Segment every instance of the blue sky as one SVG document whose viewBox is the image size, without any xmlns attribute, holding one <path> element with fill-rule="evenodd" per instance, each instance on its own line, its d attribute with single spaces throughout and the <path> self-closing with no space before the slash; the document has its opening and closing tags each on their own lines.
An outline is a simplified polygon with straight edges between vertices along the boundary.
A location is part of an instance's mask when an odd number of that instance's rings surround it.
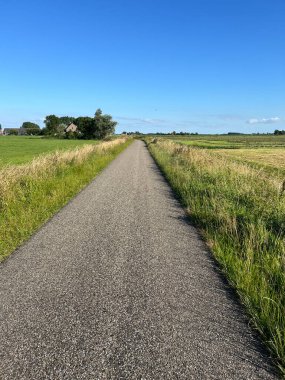
<svg viewBox="0 0 285 380">
<path fill-rule="evenodd" d="M 40 0 L 11 0 L 0 2 L 0 121 L 3 127 L 18 127 L 25 121 L 34 121 L 41 124 L 45 116 L 53 113 L 59 115 L 93 115 L 98 106 L 111 115 L 119 122 L 117 132 L 124 130 L 139 130 L 143 132 L 170 131 L 174 130 L 204 133 L 222 133 L 230 131 L 251 132 L 268 132 L 285 128 L 285 0 L 279 0 L 115 0 Z"/>
</svg>

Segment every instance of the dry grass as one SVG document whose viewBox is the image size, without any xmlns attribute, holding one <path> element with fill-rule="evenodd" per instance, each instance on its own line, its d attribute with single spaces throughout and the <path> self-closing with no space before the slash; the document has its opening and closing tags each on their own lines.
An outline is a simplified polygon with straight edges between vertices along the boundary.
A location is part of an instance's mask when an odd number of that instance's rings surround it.
<svg viewBox="0 0 285 380">
<path fill-rule="evenodd" d="M 284 148 L 262 148 L 258 149 L 222 149 L 216 151 L 217 154 L 228 159 L 233 159 L 239 162 L 243 163 L 247 163 L 252 166 L 259 167 L 262 169 L 267 169 L 267 174 L 276 175 L 285 179 L 285 152 Z"/>
<path fill-rule="evenodd" d="M 59 166 L 63 166 L 72 163 L 80 164 L 86 160 L 90 156 L 95 153 L 99 154 L 103 154 L 117 146 L 126 142 L 126 137 L 102 143 L 96 145 L 86 145 L 72 150 L 64 151 L 57 151 L 53 153 L 47 154 L 34 159 L 30 163 L 19 165 L 11 165 L 4 167 L 0 170 L 0 202 L 9 197 L 9 193 L 15 184 L 25 178 L 30 177 L 34 179 L 44 178 L 49 176 L 57 170 Z"/>
</svg>

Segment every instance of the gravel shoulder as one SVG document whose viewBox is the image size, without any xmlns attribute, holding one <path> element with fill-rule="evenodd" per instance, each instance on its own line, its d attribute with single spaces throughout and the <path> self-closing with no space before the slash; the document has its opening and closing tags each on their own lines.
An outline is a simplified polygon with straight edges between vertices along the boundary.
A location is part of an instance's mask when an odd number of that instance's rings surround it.
<svg viewBox="0 0 285 380">
<path fill-rule="evenodd" d="M 170 379 L 277 379 L 267 354 L 249 326 L 248 320 L 230 288 L 223 279 L 198 233 L 188 222 L 184 212 L 155 164 L 143 142 L 135 141 L 106 168 L 102 173 L 9 258 L 0 267 L 0 380 L 65 379 Z"/>
</svg>

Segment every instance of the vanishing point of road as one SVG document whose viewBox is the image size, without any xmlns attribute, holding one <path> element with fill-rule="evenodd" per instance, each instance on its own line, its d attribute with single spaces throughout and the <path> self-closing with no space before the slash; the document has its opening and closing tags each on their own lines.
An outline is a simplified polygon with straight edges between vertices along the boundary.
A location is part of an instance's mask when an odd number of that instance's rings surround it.
<svg viewBox="0 0 285 380">
<path fill-rule="evenodd" d="M 25 244 L 0 266 L 0 380 L 54 380 L 139 379 L 144 380 L 173 379 L 277 379 L 267 354 L 250 326 L 243 310 L 213 261 L 209 252 L 196 231 L 187 220 L 183 211 L 150 155 L 143 142 L 135 141 L 106 168 L 103 172 L 45 225 Z"/>
</svg>

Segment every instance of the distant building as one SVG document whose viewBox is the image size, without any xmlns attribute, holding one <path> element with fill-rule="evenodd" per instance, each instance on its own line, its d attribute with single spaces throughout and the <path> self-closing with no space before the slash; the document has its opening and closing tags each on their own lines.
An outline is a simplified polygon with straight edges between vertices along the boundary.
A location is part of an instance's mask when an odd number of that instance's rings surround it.
<svg viewBox="0 0 285 380">
<path fill-rule="evenodd" d="M 2 133 L 4 135 L 16 135 L 23 136 L 27 135 L 27 131 L 26 128 L 22 128 L 23 127 L 19 128 L 5 128 Z M 1 131 L 0 129 L 0 133 L 1 135 Z"/>
<path fill-rule="evenodd" d="M 19 128 L 18 135 L 19 135 L 23 136 L 28 134 L 26 128 L 21 128 L 23 127 Z"/>
<path fill-rule="evenodd" d="M 69 132 L 77 132 L 78 128 L 74 123 L 72 123 L 68 125 L 64 130 L 66 133 Z"/>
<path fill-rule="evenodd" d="M 19 133 L 19 128 L 4 128 L 3 133 L 3 135 L 18 135 Z"/>
</svg>

